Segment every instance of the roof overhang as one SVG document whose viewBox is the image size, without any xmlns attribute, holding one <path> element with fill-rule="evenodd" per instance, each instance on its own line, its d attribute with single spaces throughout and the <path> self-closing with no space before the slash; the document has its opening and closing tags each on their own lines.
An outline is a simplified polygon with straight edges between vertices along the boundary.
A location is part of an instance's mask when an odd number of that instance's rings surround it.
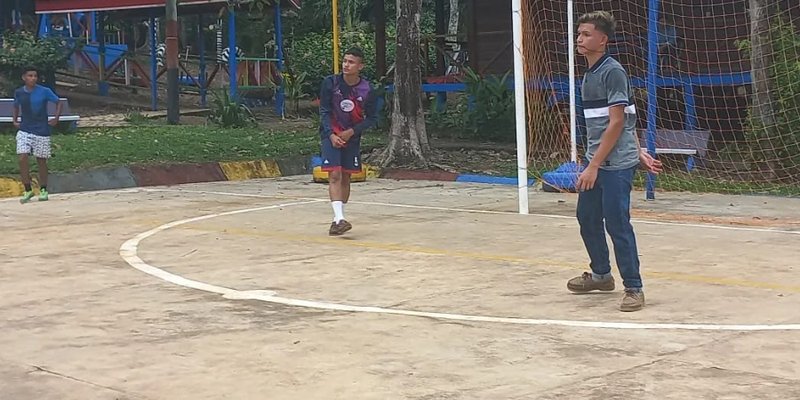
<svg viewBox="0 0 800 400">
<path fill-rule="evenodd" d="M 165 0 L 36 0 L 35 6 L 37 14 L 63 13 L 69 13 L 93 11 L 110 11 L 161 8 L 165 8 Z M 228 3 L 228 0 L 182 0 L 178 2 L 180 7 L 210 5 L 217 3 Z M 299 9 L 301 4 L 301 0 L 287 0 L 291 5 Z"/>
</svg>

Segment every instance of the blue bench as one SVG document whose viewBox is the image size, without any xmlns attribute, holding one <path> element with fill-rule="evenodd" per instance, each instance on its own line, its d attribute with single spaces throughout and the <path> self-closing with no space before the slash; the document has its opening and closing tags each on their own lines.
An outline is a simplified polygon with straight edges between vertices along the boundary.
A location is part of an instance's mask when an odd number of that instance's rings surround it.
<svg viewBox="0 0 800 400">
<path fill-rule="evenodd" d="M 691 172 L 694 168 L 696 164 L 696 158 L 704 159 L 708 151 L 708 142 L 712 132 L 705 130 L 667 130 L 661 129 L 656 131 L 656 155 L 664 154 L 681 155 L 687 156 L 687 161 L 686 165 L 687 171 Z M 639 135 L 641 148 L 646 149 L 646 141 L 647 135 L 646 131 L 642 130 Z"/>
<path fill-rule="evenodd" d="M 13 116 L 14 100 L 9 98 L 2 98 L 0 101 L 0 123 L 13 123 Z M 70 122 L 74 127 L 80 119 L 80 117 L 72 112 L 69 106 L 68 100 L 65 98 L 60 98 L 59 101 L 62 106 L 61 114 L 59 120 L 61 122 Z M 48 103 L 48 111 L 49 119 L 53 119 L 55 113 L 56 107 L 54 103 Z"/>
</svg>

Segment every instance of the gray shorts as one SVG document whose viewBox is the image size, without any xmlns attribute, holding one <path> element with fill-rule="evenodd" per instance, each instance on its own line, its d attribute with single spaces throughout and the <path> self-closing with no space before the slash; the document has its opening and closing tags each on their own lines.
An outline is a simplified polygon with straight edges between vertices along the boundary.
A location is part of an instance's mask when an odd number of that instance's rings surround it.
<svg viewBox="0 0 800 400">
<path fill-rule="evenodd" d="M 16 151 L 18 155 L 25 154 L 31 154 L 37 158 L 47 159 L 51 157 L 51 138 L 48 136 L 39 136 L 22 131 L 18 131 L 16 138 Z"/>
</svg>

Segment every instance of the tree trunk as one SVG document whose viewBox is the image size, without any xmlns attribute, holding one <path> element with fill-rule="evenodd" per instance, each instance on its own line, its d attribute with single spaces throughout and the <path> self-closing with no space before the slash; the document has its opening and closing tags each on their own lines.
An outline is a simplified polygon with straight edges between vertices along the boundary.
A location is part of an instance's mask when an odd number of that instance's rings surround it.
<svg viewBox="0 0 800 400">
<path fill-rule="evenodd" d="M 386 49 L 387 45 L 386 32 L 386 25 L 385 0 L 376 0 L 373 9 L 374 15 L 376 50 L 376 74 L 378 79 L 383 83 L 387 74 L 387 62 Z"/>
<path fill-rule="evenodd" d="M 772 49 L 770 37 L 770 19 L 773 15 L 774 8 L 772 4 L 775 0 L 749 0 L 751 24 L 750 28 L 752 83 L 753 90 L 752 101 L 752 113 L 754 121 L 758 123 L 761 129 L 772 129 L 776 123 L 775 119 L 774 98 L 769 70 L 772 58 Z"/>
<path fill-rule="evenodd" d="M 397 0 L 397 44 L 393 102 L 393 110 L 389 144 L 380 157 L 379 164 L 383 166 L 401 165 L 406 166 L 427 167 L 427 155 L 430 149 L 426 131 L 421 88 L 422 81 L 420 23 L 423 0 Z"/>
<path fill-rule="evenodd" d="M 436 75 L 441 76 L 445 75 L 446 69 L 445 65 L 446 61 L 444 51 L 446 43 L 446 33 L 447 28 L 445 12 L 445 0 L 435 0 L 435 11 L 436 37 L 435 41 L 436 45 L 436 49 L 435 53 L 436 57 Z"/>
</svg>

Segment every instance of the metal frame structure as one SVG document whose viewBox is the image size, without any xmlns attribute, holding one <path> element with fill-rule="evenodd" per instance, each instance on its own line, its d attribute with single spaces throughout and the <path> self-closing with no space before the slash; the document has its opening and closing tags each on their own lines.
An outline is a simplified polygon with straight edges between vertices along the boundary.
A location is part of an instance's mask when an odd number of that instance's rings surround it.
<svg viewBox="0 0 800 400">
<path fill-rule="evenodd" d="M 106 61 L 108 51 L 104 29 L 103 19 L 106 13 L 123 11 L 143 13 L 149 17 L 150 61 L 150 69 L 149 73 L 135 62 L 131 64 L 138 75 L 143 77 L 142 84 L 151 89 L 151 108 L 155 111 L 158 107 L 158 79 L 165 71 L 158 68 L 157 49 L 158 38 L 157 19 L 163 12 L 164 4 L 163 0 L 91 0 L 87 1 L 67 0 L 36 0 L 36 13 L 40 15 L 40 34 L 49 34 L 49 14 L 69 14 L 79 12 L 87 13 L 89 23 L 86 41 L 92 45 L 96 45 L 98 54 L 98 63 L 93 62 L 85 51 L 76 52 L 76 56 L 85 62 L 94 73 L 98 83 L 98 92 L 102 95 L 107 95 L 110 84 L 106 79 L 124 64 L 128 69 L 128 60 L 124 54 L 108 67 Z M 199 89 L 201 101 L 205 106 L 209 86 L 220 69 L 224 69 L 228 72 L 230 79 L 229 89 L 231 98 L 238 99 L 241 89 L 252 89 L 249 64 L 255 62 L 257 71 L 263 62 L 275 63 L 279 75 L 284 67 L 284 57 L 282 23 L 282 1 L 276 1 L 274 5 L 274 15 L 277 47 L 275 59 L 258 58 L 245 58 L 245 86 L 239 87 L 239 61 L 236 52 L 236 27 L 237 5 L 245 1 L 216 0 L 185 0 L 180 3 L 181 15 L 199 15 L 198 31 L 198 40 L 202 37 L 203 16 L 208 7 L 220 6 L 226 8 L 229 53 L 227 66 L 217 64 L 209 76 L 206 76 L 207 64 L 203 40 L 199 40 L 199 76 L 195 78 L 182 63 L 178 66 L 190 77 L 187 81 Z M 283 85 L 279 80 L 275 96 L 275 107 L 278 114 L 283 115 L 285 103 Z M 283 3 L 299 8 L 300 0 L 284 0 Z M 260 72 L 255 80 L 261 84 Z M 75 37 L 73 32 L 70 36 Z"/>
</svg>

